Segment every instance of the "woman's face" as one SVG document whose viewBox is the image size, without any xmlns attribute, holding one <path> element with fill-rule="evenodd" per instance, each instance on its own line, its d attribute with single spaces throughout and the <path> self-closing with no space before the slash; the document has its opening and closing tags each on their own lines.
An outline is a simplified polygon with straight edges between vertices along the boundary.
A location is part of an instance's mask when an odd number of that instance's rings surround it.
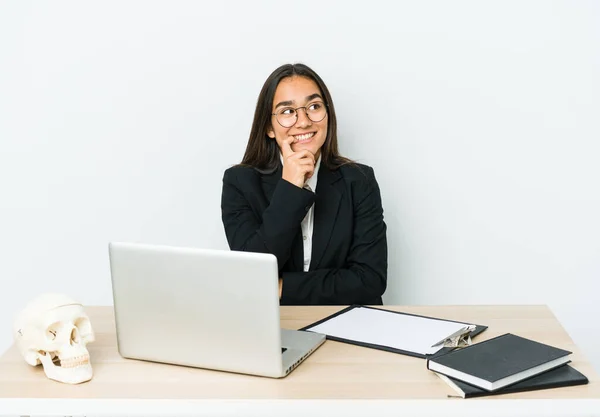
<svg viewBox="0 0 600 417">
<path fill-rule="evenodd" d="M 272 113 L 278 114 L 271 116 L 271 125 L 267 131 L 269 137 L 276 140 L 280 150 L 286 139 L 293 137 L 292 150 L 296 152 L 306 149 L 315 155 L 315 160 L 319 158 L 321 148 L 326 140 L 328 124 L 328 118 L 326 112 L 325 101 L 319 88 L 313 80 L 299 75 L 282 79 L 276 89 L 273 101 Z M 293 117 L 295 112 L 297 119 Z"/>
</svg>

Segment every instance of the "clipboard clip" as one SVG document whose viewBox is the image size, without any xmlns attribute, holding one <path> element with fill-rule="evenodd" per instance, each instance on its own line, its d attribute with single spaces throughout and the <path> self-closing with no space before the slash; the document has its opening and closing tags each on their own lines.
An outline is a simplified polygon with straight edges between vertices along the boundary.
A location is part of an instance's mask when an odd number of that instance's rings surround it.
<svg viewBox="0 0 600 417">
<path fill-rule="evenodd" d="M 467 325 L 458 330 L 447 337 L 432 345 L 431 347 L 436 347 L 442 345 L 447 345 L 451 347 L 457 347 L 461 341 L 467 344 L 470 344 L 470 333 L 476 329 L 476 325 Z"/>
</svg>

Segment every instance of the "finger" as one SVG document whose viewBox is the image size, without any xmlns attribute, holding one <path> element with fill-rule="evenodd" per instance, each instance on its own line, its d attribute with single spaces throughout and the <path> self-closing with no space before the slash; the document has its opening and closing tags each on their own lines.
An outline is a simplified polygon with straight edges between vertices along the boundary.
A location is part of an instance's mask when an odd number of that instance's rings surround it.
<svg viewBox="0 0 600 417">
<path fill-rule="evenodd" d="M 305 175 L 309 173 L 311 173 L 311 176 L 314 171 L 314 166 L 310 165 L 302 165 L 300 169 Z"/>
<path fill-rule="evenodd" d="M 313 153 L 307 150 L 301 150 L 303 151 L 296 152 L 292 155 L 290 155 L 291 158 L 299 160 L 308 159 L 313 161 L 313 165 L 315 162 L 315 158 Z"/>
<path fill-rule="evenodd" d="M 287 160 L 289 161 L 288 162 L 292 164 L 296 164 L 298 166 L 307 166 L 314 167 L 315 163 L 313 159 L 309 158 L 303 158 L 299 159 L 291 158 Z"/>
<path fill-rule="evenodd" d="M 309 158 L 304 158 L 297 160 L 297 164 L 301 166 L 303 166 L 305 165 L 314 167 L 315 164 L 313 160 Z"/>
<path fill-rule="evenodd" d="M 308 156 L 312 156 L 310 157 L 314 158 L 314 154 L 309 150 L 307 149 L 306 149 L 296 152 L 298 154 Z"/>
<path fill-rule="evenodd" d="M 283 141 L 281 149 L 283 157 L 287 159 L 289 157 L 294 154 L 293 149 L 292 151 L 291 145 L 294 141 L 296 139 L 292 136 L 290 136 Z"/>
<path fill-rule="evenodd" d="M 314 174 L 314 167 L 311 167 L 311 168 L 305 171 L 305 180 L 307 180 L 313 176 Z"/>
</svg>

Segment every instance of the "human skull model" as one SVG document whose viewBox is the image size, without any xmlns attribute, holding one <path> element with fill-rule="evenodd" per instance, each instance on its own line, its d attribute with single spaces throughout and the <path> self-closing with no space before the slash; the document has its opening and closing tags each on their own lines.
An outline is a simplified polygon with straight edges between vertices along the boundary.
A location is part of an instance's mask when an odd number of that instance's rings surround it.
<svg viewBox="0 0 600 417">
<path fill-rule="evenodd" d="M 27 363 L 33 366 L 41 364 L 47 377 L 63 383 L 76 384 L 88 381 L 92 378 L 93 373 L 90 361 L 90 357 L 86 345 L 95 340 L 94 333 L 90 321 L 81 304 L 62 294 L 42 294 L 30 302 L 18 315 L 14 323 L 14 338 L 21 353 Z"/>
</svg>

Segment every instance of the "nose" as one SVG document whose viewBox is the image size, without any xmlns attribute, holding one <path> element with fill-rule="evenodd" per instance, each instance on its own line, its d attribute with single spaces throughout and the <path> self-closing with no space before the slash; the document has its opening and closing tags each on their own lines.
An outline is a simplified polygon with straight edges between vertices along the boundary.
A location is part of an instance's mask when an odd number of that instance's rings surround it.
<svg viewBox="0 0 600 417">
<path fill-rule="evenodd" d="M 307 127 L 312 125 L 312 121 L 308 118 L 307 112 L 305 108 L 301 108 L 297 110 L 297 119 L 296 126 L 301 127 Z"/>
</svg>

